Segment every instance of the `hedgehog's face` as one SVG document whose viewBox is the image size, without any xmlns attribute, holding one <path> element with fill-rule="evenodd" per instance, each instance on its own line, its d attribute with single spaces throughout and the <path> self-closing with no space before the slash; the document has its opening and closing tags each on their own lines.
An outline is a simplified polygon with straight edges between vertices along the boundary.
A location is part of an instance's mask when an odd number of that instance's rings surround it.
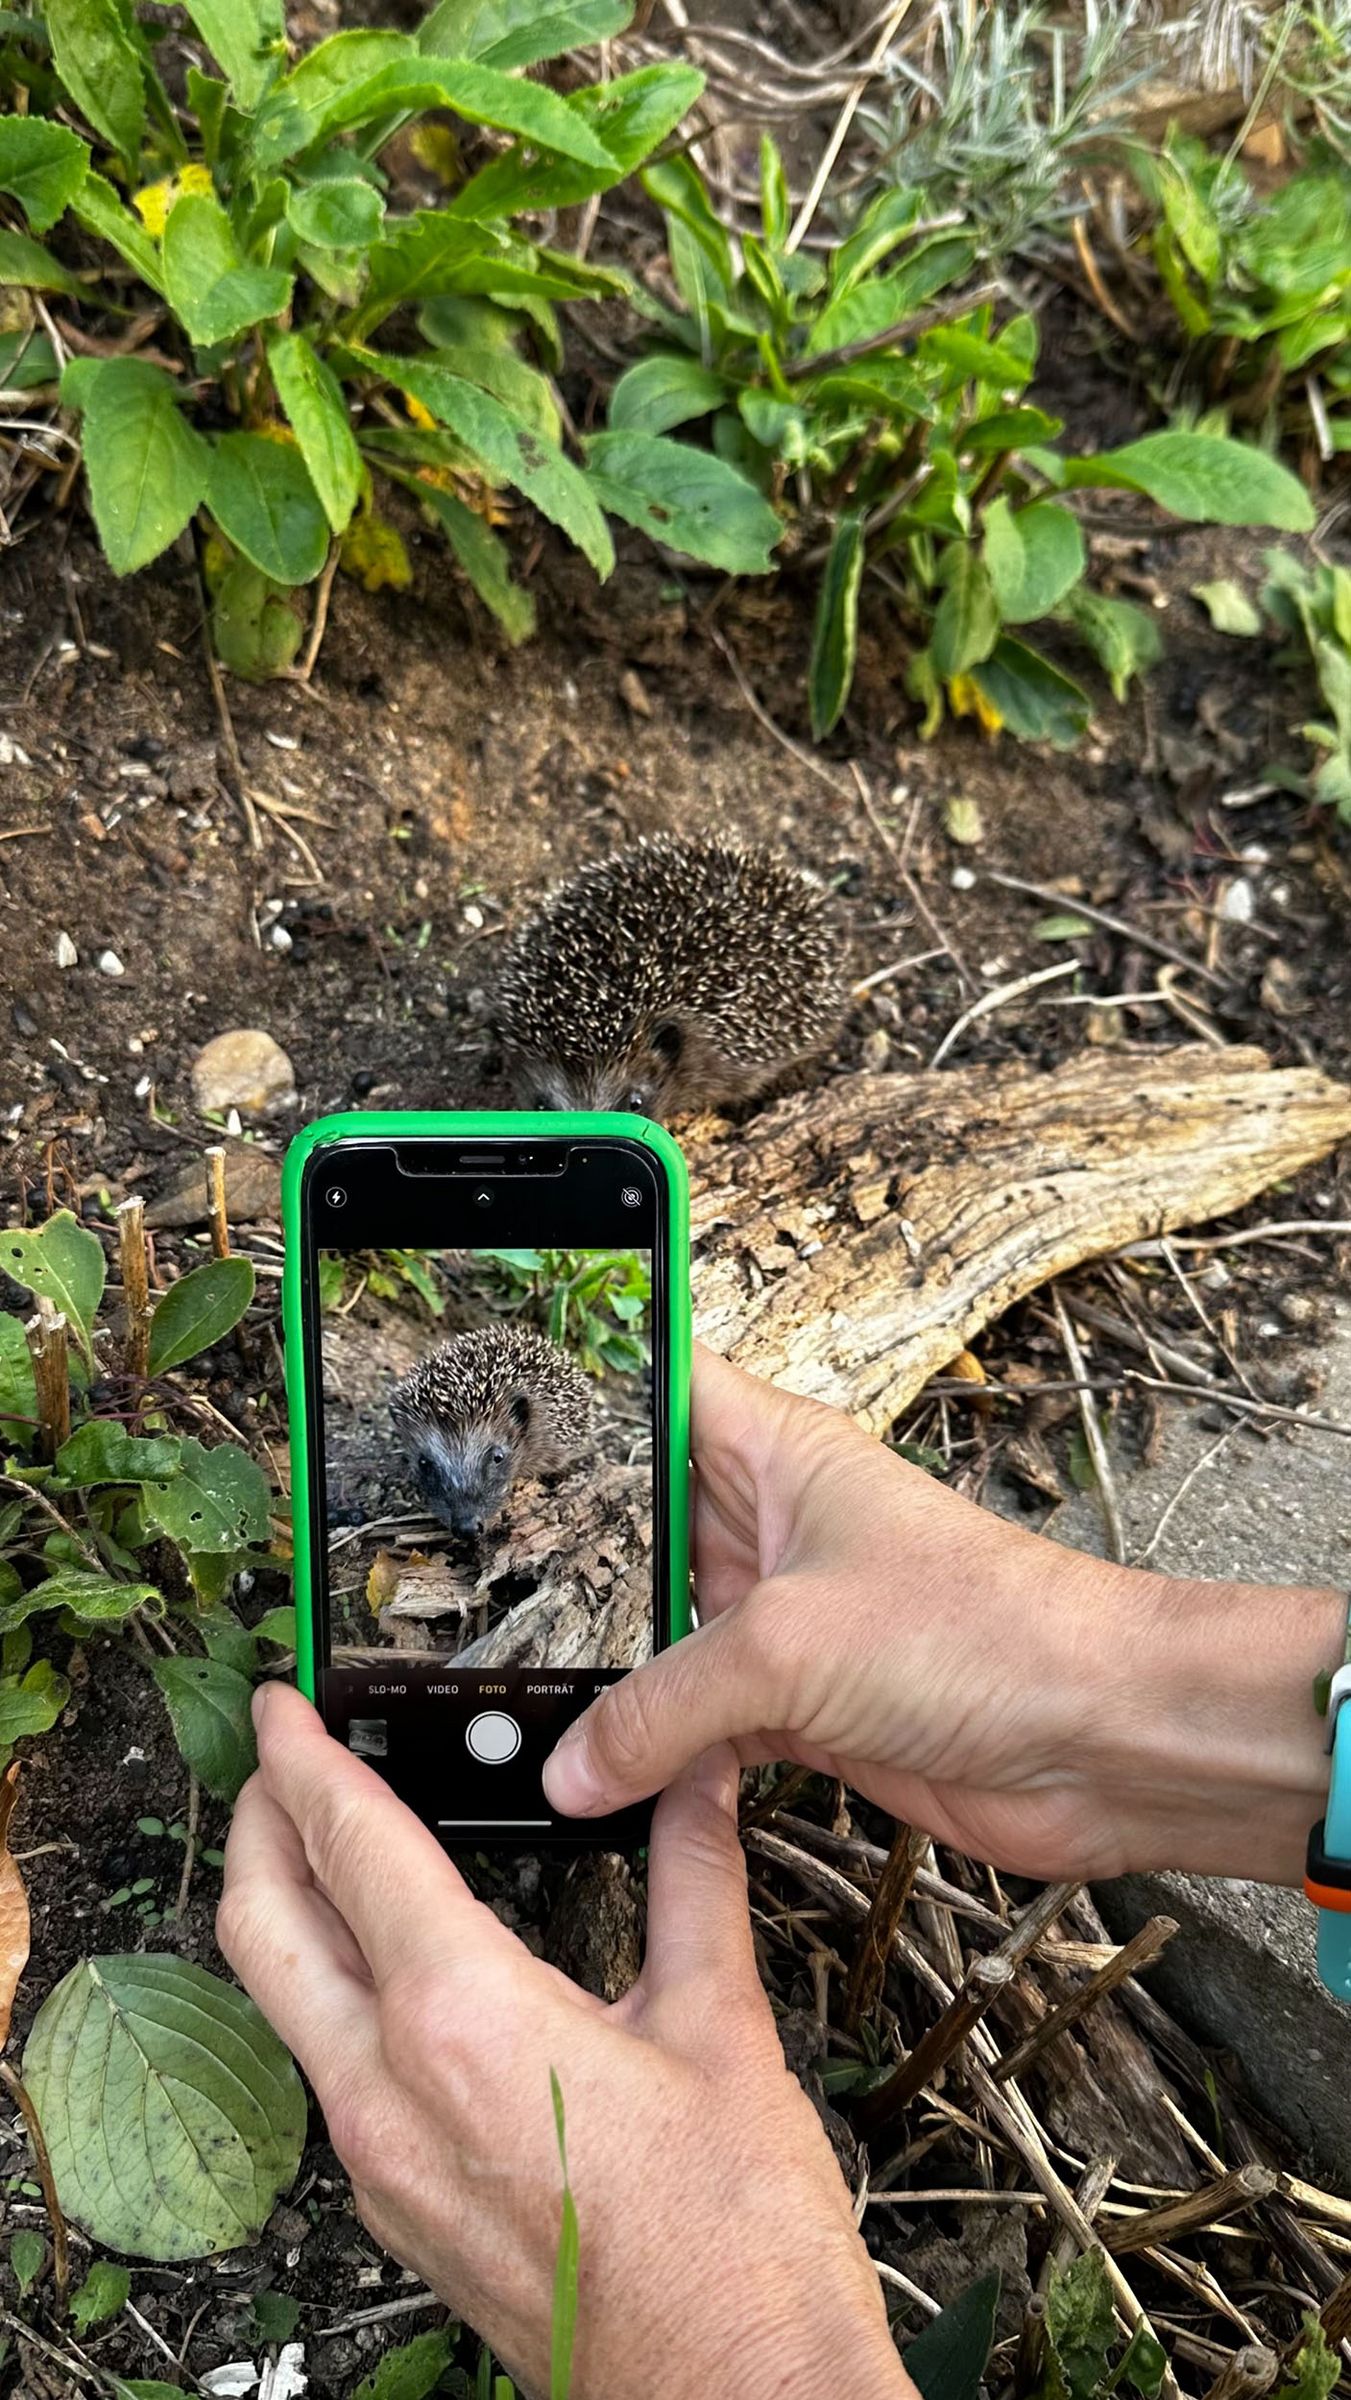
<svg viewBox="0 0 1351 2400">
<path fill-rule="evenodd" d="M 619 1055 L 522 1060 L 517 1067 L 516 1082 L 524 1107 L 543 1111 L 618 1111 L 648 1115 L 668 1109 L 685 1047 L 685 1030 L 671 1019 L 635 1033 Z"/>
<path fill-rule="evenodd" d="M 513 1480 L 520 1444 L 529 1422 L 529 1402 L 519 1394 L 492 1420 L 477 1420 L 461 1425 L 423 1421 L 410 1429 L 415 1472 L 419 1491 L 430 1513 L 454 1533 L 476 1537 L 501 1513 Z"/>
</svg>

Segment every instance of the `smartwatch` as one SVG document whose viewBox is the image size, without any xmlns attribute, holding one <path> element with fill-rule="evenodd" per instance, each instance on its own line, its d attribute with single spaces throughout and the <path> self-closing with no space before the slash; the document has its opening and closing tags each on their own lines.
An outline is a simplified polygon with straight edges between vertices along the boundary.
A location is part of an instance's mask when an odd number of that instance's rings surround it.
<svg viewBox="0 0 1351 2400">
<path fill-rule="evenodd" d="M 1337 1998 L 1351 2003 L 1351 1704 L 1351 1663 L 1338 1668 L 1327 1687 L 1328 1748 L 1331 1755 L 1331 1777 L 1326 1814 L 1310 1832 L 1304 1889 L 1318 1912 L 1317 1962 L 1321 1980 Z"/>
</svg>

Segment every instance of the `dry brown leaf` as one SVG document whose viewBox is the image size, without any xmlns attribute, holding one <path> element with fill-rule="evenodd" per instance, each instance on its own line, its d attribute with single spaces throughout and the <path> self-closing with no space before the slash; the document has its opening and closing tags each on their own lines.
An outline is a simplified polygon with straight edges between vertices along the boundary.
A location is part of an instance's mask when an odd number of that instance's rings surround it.
<svg viewBox="0 0 1351 2400">
<path fill-rule="evenodd" d="M 8 1767 L 0 1784 L 0 2050 L 7 2040 L 17 1986 L 30 1956 L 31 1930 L 29 1903 L 21 1872 L 8 1847 L 8 1831 L 16 1802 L 20 1763 L 17 1759 Z"/>
</svg>

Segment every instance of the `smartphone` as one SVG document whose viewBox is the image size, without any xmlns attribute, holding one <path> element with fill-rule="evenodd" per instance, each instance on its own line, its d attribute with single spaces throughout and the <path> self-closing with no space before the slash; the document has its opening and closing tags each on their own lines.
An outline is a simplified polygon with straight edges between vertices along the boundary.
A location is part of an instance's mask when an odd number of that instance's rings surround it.
<svg viewBox="0 0 1351 2400">
<path fill-rule="evenodd" d="M 449 1848 L 641 1847 L 651 1804 L 590 1824 L 554 1816 L 540 1773 L 561 1732 L 604 1688 L 688 1629 L 689 1198 L 682 1154 L 665 1130 L 635 1115 L 351 1114 L 316 1121 L 291 1143 L 284 1170 L 284 1317 L 290 1422 L 299 1680 L 333 1736 L 373 1766 Z"/>
</svg>

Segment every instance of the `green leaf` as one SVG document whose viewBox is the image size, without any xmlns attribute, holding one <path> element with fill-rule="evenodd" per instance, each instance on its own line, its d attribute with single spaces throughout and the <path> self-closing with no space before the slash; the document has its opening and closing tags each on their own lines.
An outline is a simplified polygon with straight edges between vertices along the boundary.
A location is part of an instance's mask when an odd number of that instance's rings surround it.
<svg viewBox="0 0 1351 2400">
<path fill-rule="evenodd" d="M 284 60 L 285 25 L 281 0 L 186 0 L 187 15 L 226 74 L 236 107 L 246 114 L 256 107 L 273 72 L 274 61 Z"/>
<path fill-rule="evenodd" d="M 1021 740 L 1046 741 L 1060 748 L 1072 748 L 1087 728 L 1092 710 L 1086 692 L 1042 655 L 1011 635 L 1002 636 L 988 658 L 970 669 L 974 682 L 1002 722 Z"/>
<path fill-rule="evenodd" d="M 603 141 L 612 163 L 606 170 L 583 167 L 572 161 L 543 162 L 518 145 L 477 173 L 451 203 L 454 215 L 482 221 L 534 210 L 571 206 L 629 174 L 673 132 L 703 91 L 704 76 L 691 66 L 673 64 L 646 68 L 574 94 L 573 103 Z"/>
<path fill-rule="evenodd" d="M 1045 616 L 1084 573 L 1085 552 L 1081 527 L 1069 510 L 1052 501 L 1039 501 L 1015 511 L 1002 495 L 991 503 L 984 513 L 984 557 L 1002 620 L 1017 625 Z"/>
<path fill-rule="evenodd" d="M 254 1639 L 258 1641 L 266 1641 L 281 1649 L 294 1650 L 296 1646 L 297 1628 L 296 1610 L 293 1606 L 275 1608 L 265 1613 L 252 1630 Z"/>
<path fill-rule="evenodd" d="M 188 1272 L 172 1285 L 156 1305 L 149 1330 L 149 1373 L 154 1376 L 166 1373 L 219 1341 L 240 1322 L 253 1298 L 255 1278 L 251 1259 L 239 1256 L 214 1259 Z"/>
<path fill-rule="evenodd" d="M 421 57 L 395 61 L 335 97 L 320 113 L 317 131 L 321 137 L 399 112 L 444 107 L 467 121 L 518 135 L 539 147 L 590 166 L 610 170 L 614 160 L 577 109 L 547 87 L 469 60 Z"/>
<path fill-rule="evenodd" d="M 1055 613 L 1078 632 L 1107 672 L 1115 699 L 1124 700 L 1132 676 L 1147 672 L 1162 655 L 1162 640 L 1155 614 L 1133 602 L 1099 594 L 1085 585 L 1073 590 Z"/>
<path fill-rule="evenodd" d="M 1276 2395 L 1276 2400 L 1328 2400 L 1339 2378 L 1340 2362 L 1337 2353 L 1330 2345 L 1318 2319 L 1310 2313 L 1303 2318 L 1303 2340 L 1295 2358 L 1293 2377 L 1284 2384 Z"/>
<path fill-rule="evenodd" d="M 41 2275 L 46 2259 L 46 2244 L 42 2234 L 30 2229 L 21 2229 L 12 2236 L 9 2252 L 9 2264 L 18 2286 L 20 2298 L 24 2297 Z"/>
<path fill-rule="evenodd" d="M 140 151 L 145 114 L 145 98 L 141 56 L 117 0 L 44 0 L 43 12 L 58 76 L 83 116 L 131 168 Z"/>
<path fill-rule="evenodd" d="M 215 1659 L 179 1655 L 154 1659 L 151 1670 L 163 1694 L 179 1750 L 204 1787 L 218 1798 L 231 1803 L 258 1761 L 250 1712 L 252 1681 L 233 1667 Z"/>
<path fill-rule="evenodd" d="M 363 250 L 379 238 L 384 218 L 384 201 L 372 184 L 357 176 L 332 176 L 288 192 L 286 218 L 299 239 L 319 249 Z"/>
<path fill-rule="evenodd" d="M 552 2299 L 550 2400 L 569 2400 L 578 2309 L 579 2251 L 579 2225 L 568 2173 L 564 2103 L 557 2071 L 550 2067 L 550 2086 L 563 2183 L 561 2218 Z"/>
<path fill-rule="evenodd" d="M 225 572 L 212 597 L 211 620 L 212 645 L 219 662 L 230 672 L 250 682 L 263 682 L 284 672 L 295 661 L 305 630 L 293 603 L 290 587 L 277 584 L 244 559 L 237 559 Z"/>
<path fill-rule="evenodd" d="M 1088 921 L 1072 913 L 1050 914 L 1037 921 L 1032 930 L 1034 939 L 1046 941 L 1073 940 L 1091 936 L 1093 928 Z"/>
<path fill-rule="evenodd" d="M 921 359 L 935 361 L 957 371 L 962 377 L 995 386 L 998 390 L 1020 389 L 1030 380 L 1034 364 L 1017 352 L 960 326 L 936 327 L 921 336 L 916 348 Z"/>
<path fill-rule="evenodd" d="M 292 2296 L 267 2287 L 254 2294 L 251 2303 L 254 2322 L 260 2336 L 265 2342 L 283 2345 L 291 2340 L 295 2333 L 300 2315 L 300 2302 Z"/>
<path fill-rule="evenodd" d="M 822 578 L 815 616 L 808 683 L 812 733 L 817 741 L 833 729 L 843 711 L 853 679 L 856 658 L 858 598 L 865 557 L 863 516 L 853 511 L 842 516 L 837 524 Z"/>
<path fill-rule="evenodd" d="M 178 2262 L 236 2248 L 256 2235 L 298 2170 L 307 2113 L 300 2079 L 287 2053 L 245 1994 L 177 1956 L 137 1955 L 85 1959 L 67 1974 L 40 2008 L 24 2053 L 23 2076 L 43 2123 L 62 2208 L 100 2244 L 134 2257 Z"/>
<path fill-rule="evenodd" d="M 1000 633 L 1000 614 L 989 570 L 971 542 L 959 541 L 948 546 L 940 565 L 940 576 L 945 588 L 934 618 L 930 646 L 936 671 L 945 682 L 990 656 Z"/>
<path fill-rule="evenodd" d="M 995 411 L 979 420 L 962 434 L 963 451 L 977 458 L 1003 451 L 1012 453 L 1053 440 L 1063 429 L 1063 420 L 1031 406 Z"/>
<path fill-rule="evenodd" d="M 611 538 L 587 478 L 552 444 L 510 412 L 498 399 L 438 365 L 373 353 L 357 353 L 361 359 L 418 400 L 470 450 L 490 474 L 516 487 L 576 542 L 601 578 L 609 574 L 615 560 Z"/>
<path fill-rule="evenodd" d="M 922 246 L 900 269 L 853 285 L 832 299 L 812 326 L 808 355 L 815 355 L 879 335 L 894 327 L 898 333 L 940 291 L 967 274 L 975 258 L 975 245 L 965 236 L 940 236 Z"/>
<path fill-rule="evenodd" d="M 691 159 L 682 152 L 649 165 L 641 180 L 648 195 L 668 218 L 668 232 L 672 230 L 672 221 L 684 227 L 714 279 L 715 286 L 724 296 L 730 292 L 736 277 L 730 239 L 712 203 L 705 182 Z M 672 249 L 673 265 L 677 253 Z"/>
<path fill-rule="evenodd" d="M 370 2376 L 364 2378 L 353 2395 L 353 2400 L 426 2400 L 437 2388 L 451 2360 L 453 2341 L 453 2330 L 440 2329 L 414 2337 L 412 2341 L 386 2352 Z"/>
<path fill-rule="evenodd" d="M 48 1300 L 66 1316 L 73 1336 L 92 1365 L 90 1336 L 103 1291 L 106 1271 L 103 1250 L 97 1238 L 79 1223 L 70 1210 L 60 1210 L 35 1229 L 11 1228 L 0 1236 L 0 1268 L 22 1287 Z"/>
<path fill-rule="evenodd" d="M 435 518 L 475 591 L 515 646 L 532 637 L 537 622 L 533 596 L 513 580 L 507 547 L 478 514 L 448 491 L 409 478 L 401 478 Z"/>
<path fill-rule="evenodd" d="M 268 1542 L 270 1495 L 266 1478 L 246 1452 L 227 1442 L 208 1450 L 190 1436 L 181 1439 L 179 1471 L 171 1481 L 144 1486 L 145 1508 L 150 1519 L 188 1553 L 228 1554 Z"/>
<path fill-rule="evenodd" d="M 92 1419 L 78 1428 L 63 1444 L 57 1454 L 48 1489 L 81 1489 L 108 1484 L 137 1483 L 152 1477 L 166 1480 L 178 1470 L 180 1443 L 174 1436 L 136 1437 L 116 1421 Z"/>
<path fill-rule="evenodd" d="M 89 152 L 85 143 L 65 127 L 40 117 L 6 116 L 0 119 L 0 188 L 19 201 L 34 232 L 43 233 L 61 216 L 83 183 L 89 167 Z"/>
<path fill-rule="evenodd" d="M 44 385 L 59 383 L 60 373 L 52 343 L 45 334 L 30 328 L 0 335 L 0 389 L 13 393 L 31 391 Z"/>
<path fill-rule="evenodd" d="M 80 296 L 84 290 L 77 278 L 40 243 L 27 235 L 0 228 L 0 285 Z"/>
<path fill-rule="evenodd" d="M 211 452 L 178 409 L 173 379 L 149 362 L 134 358 L 115 358 L 100 362 L 74 360 L 63 378 L 63 396 L 69 395 L 74 367 L 98 367 L 92 378 L 77 382 L 83 408 L 83 451 L 92 510 L 105 554 L 117 575 L 132 573 L 163 553 L 189 522 L 205 493 Z"/>
<path fill-rule="evenodd" d="M 109 2382 L 115 2400 L 182 2400 L 182 2386 L 177 2384 L 171 2386 L 159 2380 L 134 2379 L 129 2381 L 110 2373 Z"/>
<path fill-rule="evenodd" d="M 328 522 L 299 448 L 258 434 L 238 432 L 220 436 L 210 452 L 206 497 L 208 508 L 228 540 L 276 584 L 294 586 L 310 582 L 324 566 L 329 546 Z"/>
<path fill-rule="evenodd" d="M 155 293 L 163 295 L 164 287 L 159 249 L 136 216 L 122 202 L 113 186 L 97 173 L 90 171 L 71 203 L 72 212 L 83 228 L 109 243 Z"/>
<path fill-rule="evenodd" d="M 777 144 L 768 132 L 762 132 L 760 147 L 761 227 L 765 244 L 772 249 L 782 250 L 791 226 L 791 206 L 783 160 Z"/>
<path fill-rule="evenodd" d="M 771 552 L 784 530 L 779 518 L 750 481 L 717 455 L 658 436 L 613 430 L 593 436 L 586 443 L 589 480 L 607 509 L 672 549 L 733 574 L 761 574 L 772 570 Z"/>
<path fill-rule="evenodd" d="M 158 1603 L 161 1596 L 154 1585 L 142 1582 L 121 1582 L 93 1570 L 64 1566 L 18 1597 L 0 1605 L 0 1626 L 6 1633 L 36 1614 L 62 1610 L 84 1626 L 117 1622 L 142 1606 Z"/>
<path fill-rule="evenodd" d="M 1091 2400 L 1104 2379 L 1115 2333 L 1113 2298 L 1103 2253 L 1095 2249 L 1081 2253 L 1062 2274 L 1053 2272 L 1047 2298 L 1046 2328 L 1048 2340 L 1061 2371 L 1070 2400 Z"/>
<path fill-rule="evenodd" d="M 35 1663 L 22 1677 L 11 1675 L 0 1678 L 0 1746 L 7 1746 L 24 1737 L 46 1732 L 54 1725 L 69 1697 L 69 1684 L 65 1676 L 58 1674 L 49 1661 L 44 1659 Z"/>
<path fill-rule="evenodd" d="M 1117 2381 L 1127 2383 L 1147 2400 L 1157 2400 L 1167 2371 L 1167 2356 L 1161 2344 L 1147 2327 L 1138 2324 L 1114 2373 Z"/>
<path fill-rule="evenodd" d="M 169 213 L 163 236 L 164 278 L 168 298 L 195 345 L 209 346 L 229 340 L 254 325 L 277 316 L 288 305 L 294 280 L 279 269 L 246 263 L 239 250 L 229 218 L 214 195 L 189 194 L 179 198 Z"/>
<path fill-rule="evenodd" d="M 94 2326 L 120 2313 L 130 2296 L 131 2278 L 128 2268 L 102 2260 L 93 2262 L 83 2283 L 70 2295 L 69 2310 L 78 2337 L 82 2337 Z"/>
<path fill-rule="evenodd" d="M 609 429 L 661 434 L 678 425 L 703 416 L 722 405 L 730 395 L 723 379 L 687 355 L 655 354 L 641 360 L 622 375 L 611 393 L 608 417 Z"/>
<path fill-rule="evenodd" d="M 0 1313 L 0 1441 L 26 1449 L 36 1438 L 37 1399 L 32 1359 L 22 1324 L 15 1315 Z"/>
<path fill-rule="evenodd" d="M 258 1670 L 258 1648 L 254 1633 L 244 1626 L 228 1607 L 218 1606 L 204 1611 L 198 1622 L 198 1630 L 209 1657 L 230 1668 L 251 1681 Z"/>
<path fill-rule="evenodd" d="M 1220 632 L 1239 637 L 1255 637 L 1261 634 L 1263 622 L 1260 610 L 1241 584 L 1230 577 L 1190 586 L 1191 596 L 1201 602 L 1208 612 L 1212 625 Z"/>
<path fill-rule="evenodd" d="M 480 60 L 503 71 L 525 67 L 604 40 L 624 29 L 634 14 L 633 0 L 535 0 L 439 0 L 420 29 L 419 46 L 426 52 Z"/>
<path fill-rule="evenodd" d="M 1315 520 L 1313 504 L 1299 479 L 1270 455 L 1252 446 L 1223 436 L 1166 430 L 1104 454 L 1065 460 L 1066 486 L 1107 486 L 1141 491 L 1174 515 L 1187 520 L 1236 525 L 1266 525 L 1296 533 L 1311 530 Z"/>
<path fill-rule="evenodd" d="M 923 2400 L 977 2400 L 993 2343 L 1001 2283 L 999 2272 L 993 2270 L 961 2294 L 904 2349 L 903 2364 Z"/>
</svg>

